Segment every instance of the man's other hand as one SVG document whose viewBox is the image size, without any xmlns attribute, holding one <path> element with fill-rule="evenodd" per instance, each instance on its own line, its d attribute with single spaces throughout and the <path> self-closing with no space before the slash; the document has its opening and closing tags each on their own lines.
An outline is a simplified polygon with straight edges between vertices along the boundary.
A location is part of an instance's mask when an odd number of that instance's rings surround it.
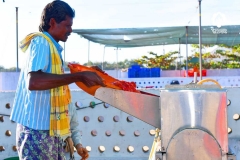
<svg viewBox="0 0 240 160">
<path fill-rule="evenodd" d="M 76 148 L 77 152 L 82 158 L 81 160 L 86 160 L 90 157 L 89 156 L 87 149 L 82 146 L 81 144 L 77 144 Z"/>
</svg>

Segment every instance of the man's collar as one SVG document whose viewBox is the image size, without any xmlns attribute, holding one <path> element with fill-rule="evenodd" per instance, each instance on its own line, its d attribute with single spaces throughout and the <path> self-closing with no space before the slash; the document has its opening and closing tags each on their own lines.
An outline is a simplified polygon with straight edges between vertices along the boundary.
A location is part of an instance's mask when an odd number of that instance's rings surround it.
<svg viewBox="0 0 240 160">
<path fill-rule="evenodd" d="M 54 44 L 57 49 L 57 50 L 61 52 L 63 49 L 61 45 L 57 42 L 56 41 L 49 33 L 44 31 L 43 34 L 44 34 L 50 38 Z"/>
</svg>

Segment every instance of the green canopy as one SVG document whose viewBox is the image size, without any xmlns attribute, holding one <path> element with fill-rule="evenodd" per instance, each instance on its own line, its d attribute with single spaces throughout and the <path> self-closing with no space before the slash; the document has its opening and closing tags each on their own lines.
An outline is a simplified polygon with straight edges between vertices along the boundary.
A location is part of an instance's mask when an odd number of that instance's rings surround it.
<svg viewBox="0 0 240 160">
<path fill-rule="evenodd" d="M 199 44 L 199 26 L 178 26 L 176 27 L 159 27 L 137 28 L 126 28 L 104 29 L 74 29 L 73 32 L 76 33 L 90 41 L 102 44 L 109 47 L 120 47 L 118 48 L 133 47 L 150 46 L 159 45 L 182 44 Z M 202 36 L 202 44 L 225 44 L 229 46 L 234 46 L 232 45 L 240 44 L 240 25 L 226 25 L 219 28 L 215 26 L 201 26 Z"/>
</svg>

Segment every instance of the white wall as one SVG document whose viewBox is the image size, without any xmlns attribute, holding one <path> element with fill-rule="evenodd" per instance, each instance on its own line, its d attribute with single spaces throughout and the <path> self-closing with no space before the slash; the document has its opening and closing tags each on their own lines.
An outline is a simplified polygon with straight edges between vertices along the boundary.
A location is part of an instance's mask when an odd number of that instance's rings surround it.
<svg viewBox="0 0 240 160">
<path fill-rule="evenodd" d="M 191 82 L 193 78 L 191 77 L 183 77 L 183 75 L 184 71 L 177 70 L 173 70 L 161 71 L 160 76 L 161 74 L 161 77 L 147 78 L 128 78 L 128 72 L 123 72 L 119 70 L 118 72 L 115 70 L 106 71 L 107 74 L 118 79 L 129 81 L 139 81 L 137 82 L 150 80 L 153 81 L 157 81 L 161 80 L 168 79 L 169 83 L 172 79 L 181 79 L 186 83 L 190 81 Z M 222 85 L 226 86 L 239 85 L 231 82 L 239 81 L 240 77 L 240 69 L 213 69 L 211 70 L 207 70 L 207 77 L 210 78 L 214 77 L 214 79 L 218 79 L 224 81 Z M 0 72 L 0 91 L 11 91 L 16 90 L 19 74 L 19 72 Z M 75 83 L 71 84 L 70 85 L 70 89 L 79 89 L 75 84 Z M 204 76 L 203 79 L 205 78 Z"/>
</svg>

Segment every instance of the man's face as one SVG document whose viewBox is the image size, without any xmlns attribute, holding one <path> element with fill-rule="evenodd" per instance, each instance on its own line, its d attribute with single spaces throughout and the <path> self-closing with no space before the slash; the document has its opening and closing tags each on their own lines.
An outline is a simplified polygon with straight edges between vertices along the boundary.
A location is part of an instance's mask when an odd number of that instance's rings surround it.
<svg viewBox="0 0 240 160">
<path fill-rule="evenodd" d="M 67 18 L 63 21 L 59 23 L 58 23 L 53 19 L 51 20 L 50 25 L 51 26 L 49 30 L 49 32 L 52 36 L 57 42 L 61 41 L 66 42 L 69 35 L 71 34 L 72 30 L 73 18 L 72 18 L 68 16 L 65 17 Z"/>
</svg>

